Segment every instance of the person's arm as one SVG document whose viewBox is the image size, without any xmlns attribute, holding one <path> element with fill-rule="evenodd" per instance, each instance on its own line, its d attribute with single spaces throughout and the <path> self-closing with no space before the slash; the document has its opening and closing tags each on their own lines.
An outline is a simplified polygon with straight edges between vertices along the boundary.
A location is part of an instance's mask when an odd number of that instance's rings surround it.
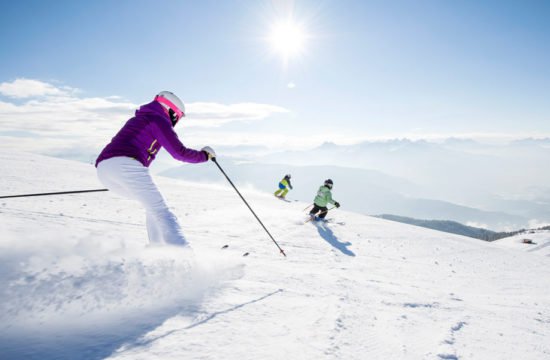
<svg viewBox="0 0 550 360">
<path fill-rule="evenodd" d="M 339 202 L 335 201 L 336 200 L 332 199 L 332 195 L 330 191 L 327 192 L 327 197 L 328 203 L 330 203 L 334 205 L 335 205 L 336 208 L 339 208 L 340 206 Z"/>
<path fill-rule="evenodd" d="M 206 152 L 187 148 L 182 144 L 172 126 L 166 121 L 158 119 L 159 120 L 151 122 L 155 138 L 158 140 L 159 144 L 165 148 L 171 155 L 171 156 L 180 161 L 191 163 L 199 163 L 208 161 L 209 158 Z"/>
<path fill-rule="evenodd" d="M 330 191 L 327 191 L 326 193 L 326 197 L 327 203 L 333 204 L 337 203 L 332 199 L 332 195 Z"/>
</svg>

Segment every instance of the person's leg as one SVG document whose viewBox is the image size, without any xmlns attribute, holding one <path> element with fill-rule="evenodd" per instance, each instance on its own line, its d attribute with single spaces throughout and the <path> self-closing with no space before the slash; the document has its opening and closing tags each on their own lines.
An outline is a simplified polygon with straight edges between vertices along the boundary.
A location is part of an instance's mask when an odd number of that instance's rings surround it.
<svg viewBox="0 0 550 360">
<path fill-rule="evenodd" d="M 163 197 L 153 181 L 147 168 L 138 163 L 142 167 L 135 171 L 130 171 L 131 178 L 128 179 L 127 184 L 134 194 L 136 199 L 146 208 L 149 237 L 152 241 L 156 242 L 162 239 L 166 243 L 177 245 L 186 245 L 187 243 L 176 217 L 168 207 Z"/>
<path fill-rule="evenodd" d="M 133 159 L 125 157 L 117 157 L 102 161 L 98 166 L 98 176 L 106 187 L 123 196 L 138 200 L 145 208 L 147 212 L 147 226 L 150 240 L 153 242 L 161 241 L 172 244 L 185 245 L 187 243 L 175 216 L 169 209 L 153 181 L 147 168 L 137 161 Z"/>
<path fill-rule="evenodd" d="M 114 158 L 105 160 L 99 163 L 96 170 L 98 178 L 103 185 L 112 192 L 124 197 L 132 198 L 132 195 L 124 185 L 123 183 L 119 181 L 119 171 L 118 162 L 113 160 L 118 158 Z"/>
<path fill-rule="evenodd" d="M 175 215 L 173 213 L 165 204 L 161 205 L 160 204 L 155 206 L 152 208 L 148 209 L 149 218 L 147 219 L 148 225 L 147 227 L 149 238 L 156 243 L 160 241 L 156 240 L 161 238 L 161 242 L 174 245 L 189 245 L 183 233 Z"/>
<path fill-rule="evenodd" d="M 315 214 L 319 211 L 319 207 L 315 204 L 314 204 L 312 209 L 310 210 L 309 215 L 311 216 L 315 216 Z"/>
<path fill-rule="evenodd" d="M 328 210 L 328 208 L 326 207 L 319 207 L 320 212 L 318 216 L 319 218 L 324 219 L 326 217 Z"/>
<path fill-rule="evenodd" d="M 162 244 L 163 242 L 163 237 L 160 229 L 154 215 L 151 211 L 146 211 L 146 225 L 149 239 L 150 243 L 155 244 Z"/>
<path fill-rule="evenodd" d="M 283 191 L 282 189 L 281 197 L 284 198 L 285 198 L 287 194 L 289 191 L 288 187 L 287 189 L 286 187 Z"/>
<path fill-rule="evenodd" d="M 274 194 L 275 196 L 279 196 L 279 195 L 282 191 L 282 189 L 278 189 Z"/>
</svg>

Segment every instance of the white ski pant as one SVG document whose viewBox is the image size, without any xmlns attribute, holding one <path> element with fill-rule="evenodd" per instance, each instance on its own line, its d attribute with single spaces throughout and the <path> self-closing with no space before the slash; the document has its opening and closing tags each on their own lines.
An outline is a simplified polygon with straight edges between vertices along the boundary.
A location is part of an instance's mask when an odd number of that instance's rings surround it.
<svg viewBox="0 0 550 360">
<path fill-rule="evenodd" d="M 153 244 L 161 244 L 165 243 L 179 245 L 188 245 L 175 216 L 168 207 L 164 199 L 151 178 L 148 168 L 143 166 L 140 162 L 132 158 L 126 157 L 114 157 L 100 162 L 97 167 L 97 175 L 102 184 L 111 191 L 122 196 L 139 201 L 146 211 L 146 222 L 149 240 Z"/>
</svg>

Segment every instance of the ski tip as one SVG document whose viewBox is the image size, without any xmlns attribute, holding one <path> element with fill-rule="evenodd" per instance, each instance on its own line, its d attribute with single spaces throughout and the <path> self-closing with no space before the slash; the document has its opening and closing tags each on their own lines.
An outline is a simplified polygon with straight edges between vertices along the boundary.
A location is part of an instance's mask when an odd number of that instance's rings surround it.
<svg viewBox="0 0 550 360">
<path fill-rule="evenodd" d="M 243 257 L 245 257 L 249 255 L 249 252 L 247 252 L 243 254 Z"/>
<path fill-rule="evenodd" d="M 228 248 L 229 245 L 225 244 L 227 245 L 222 246 L 221 250 L 222 249 L 224 249 Z"/>
</svg>

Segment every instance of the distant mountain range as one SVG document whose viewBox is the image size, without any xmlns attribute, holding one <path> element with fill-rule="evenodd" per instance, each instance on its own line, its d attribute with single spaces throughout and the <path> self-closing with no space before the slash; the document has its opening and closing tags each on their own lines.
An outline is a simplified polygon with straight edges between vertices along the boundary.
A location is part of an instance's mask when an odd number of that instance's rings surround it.
<svg viewBox="0 0 550 360">
<path fill-rule="evenodd" d="M 422 220 L 401 216 L 386 214 L 381 215 L 376 215 L 376 217 L 397 222 L 428 228 L 439 231 L 461 235 L 479 239 L 486 241 L 492 241 L 512 236 L 523 233 L 527 230 L 523 229 L 510 232 L 497 232 L 481 228 L 464 225 L 455 221 L 443 220 Z M 550 227 L 543 227 L 537 230 L 546 230 Z"/>
<path fill-rule="evenodd" d="M 328 177 L 336 181 L 334 196 L 348 209 L 367 214 L 398 214 L 405 217 L 455 221 L 476 227 L 504 230 L 539 226 L 550 223 L 550 167 L 546 166 L 550 155 L 550 138 L 517 140 L 507 143 L 491 144 L 465 138 L 450 138 L 440 141 L 412 140 L 406 138 L 383 141 L 369 141 L 348 145 L 327 142 L 313 149 L 278 151 L 259 145 L 217 146 L 216 150 L 238 184 L 257 188 L 263 191 L 274 191 L 279 180 L 285 173 L 291 173 L 296 187 L 288 196 L 310 202 L 319 185 Z M 214 182 L 224 181 L 212 164 L 175 168 L 177 163 L 163 150 L 151 168 L 152 172 L 183 179 Z M 87 155 L 74 151 L 62 151 L 57 157 L 74 158 L 93 163 L 97 154 Z"/>
<path fill-rule="evenodd" d="M 550 223 L 550 167 L 546 166 L 550 157 L 550 138 L 536 139 L 531 138 L 496 144 L 484 143 L 470 139 L 450 138 L 439 142 L 423 140 L 397 139 L 382 141 L 366 141 L 358 144 L 344 145 L 327 142 L 314 149 L 298 151 L 286 151 L 274 154 L 258 156 L 255 161 L 261 163 L 286 163 L 297 166 L 329 165 L 373 170 L 414 183 L 417 187 L 411 192 L 405 192 L 401 189 L 393 189 L 399 193 L 413 199 L 432 199 L 490 212 L 505 213 L 527 219 L 520 227 L 527 226 L 529 221 L 535 224 Z M 446 218 L 466 223 L 476 223 L 500 229 L 496 224 L 452 216 Z M 396 212 L 401 215 L 426 218 L 426 216 L 412 213 Z"/>
<path fill-rule="evenodd" d="M 235 183 L 243 188 L 250 187 L 267 192 L 274 192 L 279 182 L 285 174 L 291 173 L 294 189 L 288 194 L 289 198 L 311 203 L 319 187 L 328 177 L 334 181 L 333 197 L 342 204 L 343 209 L 369 214 L 393 213 L 418 218 L 426 218 L 442 220 L 451 220 L 464 223 L 477 223 L 494 229 L 527 227 L 528 218 L 503 212 L 487 211 L 439 200 L 420 198 L 409 195 L 421 192 L 418 185 L 403 178 L 388 175 L 378 171 L 338 166 L 294 166 L 279 164 L 268 164 L 252 162 L 242 162 L 219 158 L 220 163 Z M 158 173 L 164 176 L 192 181 L 215 183 L 222 183 L 226 181 L 214 165 L 207 163 L 196 165 L 184 165 Z"/>
</svg>

